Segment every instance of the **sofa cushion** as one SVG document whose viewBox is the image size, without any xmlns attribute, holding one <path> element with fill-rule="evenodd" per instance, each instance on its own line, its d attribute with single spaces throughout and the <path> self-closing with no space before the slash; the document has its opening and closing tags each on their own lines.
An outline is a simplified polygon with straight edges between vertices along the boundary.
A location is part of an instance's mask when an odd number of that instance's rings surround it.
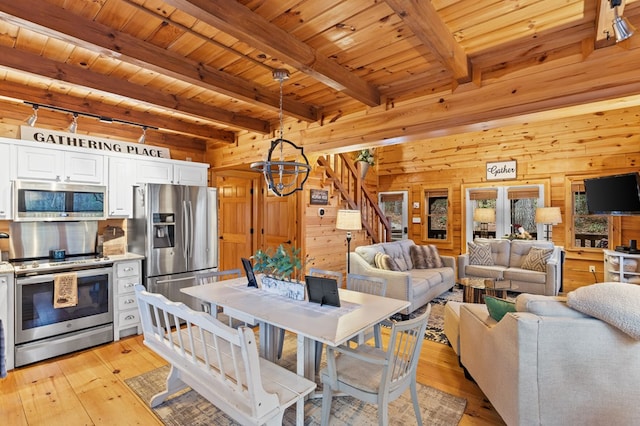
<svg viewBox="0 0 640 426">
<path fill-rule="evenodd" d="M 521 268 L 541 272 L 545 272 L 547 262 L 551 256 L 553 252 L 553 248 L 547 248 L 531 247 L 530 251 L 522 263 Z"/>
<path fill-rule="evenodd" d="M 545 284 L 547 279 L 546 272 L 542 272 L 519 268 L 507 268 L 503 274 L 505 280 L 517 281 L 521 281 L 539 284 Z"/>
<path fill-rule="evenodd" d="M 640 304 L 640 287 L 634 285 L 608 282 L 581 287 L 567 294 L 567 304 L 574 309 L 597 318 L 614 326 L 635 339 L 640 340 Z"/>
<path fill-rule="evenodd" d="M 491 246 L 488 244 L 477 244 L 473 242 L 468 242 L 469 254 L 469 265 L 479 265 L 490 266 L 494 264 L 493 259 L 491 253 Z"/>
<path fill-rule="evenodd" d="M 419 269 L 440 268 L 444 266 L 443 262 L 439 254 L 436 246 L 432 245 L 424 245 L 420 246 L 416 245 L 412 245 L 409 250 L 414 269 Z"/>
<path fill-rule="evenodd" d="M 511 242 L 506 239 L 498 239 L 476 238 L 474 241 L 478 244 L 486 244 L 490 245 L 491 249 L 492 257 L 494 265 L 499 265 L 507 267 L 509 266 L 510 252 Z"/>
<path fill-rule="evenodd" d="M 402 240 L 386 243 L 381 243 L 385 253 L 392 257 L 391 258 L 395 260 L 400 258 L 404 260 L 404 264 L 406 264 L 406 271 L 413 268 L 409 252 L 410 248 L 414 244 L 412 240 Z"/>
<path fill-rule="evenodd" d="M 359 255 L 368 263 L 373 266 L 375 266 L 375 257 L 376 253 L 383 253 L 384 255 L 384 250 L 381 244 L 376 244 L 372 245 L 360 246 L 355 249 L 355 253 Z"/>
<path fill-rule="evenodd" d="M 496 266 L 474 265 L 467 265 L 465 268 L 465 275 L 468 276 L 486 278 L 505 279 L 504 275 L 507 268 L 503 266 Z"/>
<path fill-rule="evenodd" d="M 491 317 L 497 321 L 499 321 L 509 312 L 515 312 L 516 308 L 515 303 L 507 300 L 490 296 L 485 296 L 484 300 L 488 310 Z"/>
<path fill-rule="evenodd" d="M 529 312 L 536 315 L 543 316 L 565 317 L 576 318 L 586 318 L 588 316 L 568 306 L 566 302 L 568 298 L 559 296 L 548 296 L 524 293 L 517 296 L 515 303 L 516 311 L 521 312 Z"/>
</svg>

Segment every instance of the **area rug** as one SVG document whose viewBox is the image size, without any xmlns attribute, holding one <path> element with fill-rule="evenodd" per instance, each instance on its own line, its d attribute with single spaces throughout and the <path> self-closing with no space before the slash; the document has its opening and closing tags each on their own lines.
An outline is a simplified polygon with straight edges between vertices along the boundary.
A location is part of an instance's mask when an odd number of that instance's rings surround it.
<svg viewBox="0 0 640 426">
<path fill-rule="evenodd" d="M 425 332 L 425 339 L 427 339 L 439 343 L 448 345 L 449 341 L 444 333 L 444 305 L 449 301 L 462 301 L 463 290 L 455 287 L 451 291 L 447 291 L 435 298 L 430 302 L 432 307 L 428 322 L 427 328 Z M 426 309 L 426 305 L 411 313 L 408 317 L 413 318 L 422 314 Z M 397 321 L 401 320 L 400 314 L 391 318 Z"/>
<path fill-rule="evenodd" d="M 193 390 L 187 389 L 178 394 L 152 410 L 165 425 L 217 425 L 234 426 L 239 425 L 215 407 Z M 422 419 L 425 424 L 441 426 L 457 425 L 462 417 L 466 404 L 466 400 L 418 383 L 418 396 L 422 414 Z M 333 397 L 331 425 L 377 425 L 377 407 L 350 397 Z M 169 366 L 165 366 L 124 381 L 133 390 L 144 403 L 148 404 L 152 396 L 164 389 Z M 389 405 L 389 424 L 398 426 L 416 423 L 410 394 L 408 390 L 400 397 Z M 305 425 L 320 425 L 322 398 L 308 400 L 305 404 Z M 295 405 L 285 412 L 284 425 L 295 425 Z"/>
</svg>

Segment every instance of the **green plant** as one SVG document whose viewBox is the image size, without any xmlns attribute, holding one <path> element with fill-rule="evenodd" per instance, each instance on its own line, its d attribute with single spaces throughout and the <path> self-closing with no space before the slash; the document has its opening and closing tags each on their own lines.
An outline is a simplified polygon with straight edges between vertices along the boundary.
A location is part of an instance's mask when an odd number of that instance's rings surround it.
<svg viewBox="0 0 640 426">
<path fill-rule="evenodd" d="M 356 163 L 358 161 L 368 162 L 367 163 L 372 166 L 374 165 L 374 157 L 372 153 L 371 153 L 369 149 L 362 149 L 358 154 L 355 159 Z"/>
<path fill-rule="evenodd" d="M 297 280 L 303 272 L 303 266 L 307 264 L 310 260 L 306 260 L 303 265 L 300 255 L 301 250 L 294 247 L 285 248 L 284 244 L 280 244 L 274 251 L 271 247 L 266 250 L 259 249 L 252 257 L 254 260 L 254 265 L 253 267 L 255 271 L 277 279 L 290 281 Z"/>
</svg>

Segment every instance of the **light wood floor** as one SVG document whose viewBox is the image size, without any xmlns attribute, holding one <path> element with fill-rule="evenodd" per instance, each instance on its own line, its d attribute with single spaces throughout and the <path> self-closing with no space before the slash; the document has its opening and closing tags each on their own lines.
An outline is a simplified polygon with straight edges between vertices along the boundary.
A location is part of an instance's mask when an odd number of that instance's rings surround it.
<svg viewBox="0 0 640 426">
<path fill-rule="evenodd" d="M 124 380 L 164 365 L 164 361 L 143 345 L 141 336 L 132 336 L 119 341 L 23 367 L 10 371 L 7 378 L 0 380 L 0 423 L 8 425 L 62 425 L 66 426 L 85 425 L 146 425 L 161 424 L 146 405 L 126 386 Z M 418 369 L 418 381 L 466 399 L 467 405 L 461 425 L 503 425 L 502 420 L 475 384 L 465 379 L 453 350 L 448 346 L 425 340 Z"/>
</svg>

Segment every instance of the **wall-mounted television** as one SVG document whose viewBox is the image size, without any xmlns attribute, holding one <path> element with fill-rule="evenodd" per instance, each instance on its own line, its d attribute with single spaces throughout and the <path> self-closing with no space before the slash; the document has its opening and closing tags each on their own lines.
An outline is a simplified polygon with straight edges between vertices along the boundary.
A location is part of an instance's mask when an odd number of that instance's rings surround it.
<svg viewBox="0 0 640 426">
<path fill-rule="evenodd" d="M 590 214 L 625 215 L 640 215 L 640 173 L 632 173 L 587 179 L 584 180 L 587 203 L 587 207 Z"/>
</svg>

